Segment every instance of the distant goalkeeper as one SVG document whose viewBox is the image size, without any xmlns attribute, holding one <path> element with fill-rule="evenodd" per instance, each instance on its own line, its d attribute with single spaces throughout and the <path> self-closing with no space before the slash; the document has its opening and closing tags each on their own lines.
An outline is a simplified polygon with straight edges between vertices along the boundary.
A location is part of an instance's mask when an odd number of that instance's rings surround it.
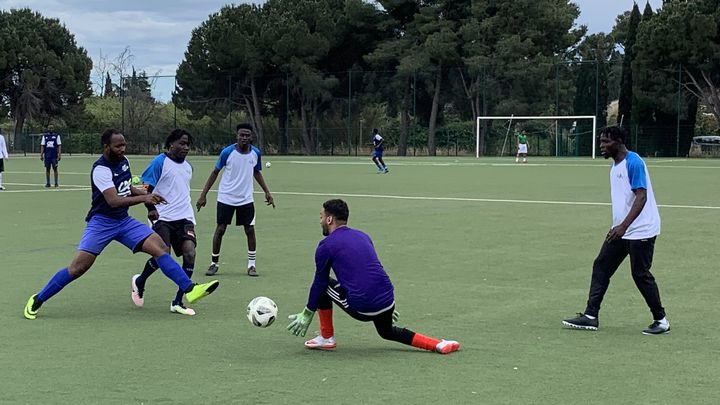
<svg viewBox="0 0 720 405">
<path fill-rule="evenodd" d="M 517 134 L 518 144 L 518 151 L 516 155 L 516 163 L 519 162 L 520 157 L 522 157 L 522 162 L 527 163 L 528 146 L 527 137 L 527 131 L 523 129 Z"/>
<path fill-rule="evenodd" d="M 372 321 L 379 335 L 383 338 L 430 351 L 446 354 L 459 350 L 460 345 L 457 341 L 436 339 L 393 325 L 398 316 L 395 307 L 393 285 L 378 258 L 370 237 L 361 231 L 347 227 L 349 208 L 343 200 L 333 199 L 325 202 L 320 213 L 320 221 L 323 235 L 327 237 L 320 241 L 315 254 L 316 270 L 306 307 L 301 313 L 290 315 L 291 322 L 287 328 L 295 335 L 305 336 L 316 310 L 320 320 L 320 335 L 305 342 L 305 347 L 312 349 L 336 349 L 332 316 L 333 303 L 355 319 L 364 322 Z M 330 277 L 331 267 L 338 280 Z"/>
</svg>

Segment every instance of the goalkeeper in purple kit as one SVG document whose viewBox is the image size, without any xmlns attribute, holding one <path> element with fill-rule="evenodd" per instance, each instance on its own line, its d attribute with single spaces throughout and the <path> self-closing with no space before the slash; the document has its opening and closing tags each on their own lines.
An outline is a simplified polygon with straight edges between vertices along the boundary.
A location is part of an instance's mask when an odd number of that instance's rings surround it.
<svg viewBox="0 0 720 405">
<path fill-rule="evenodd" d="M 287 328 L 295 335 L 305 335 L 316 311 L 320 320 L 320 335 L 305 342 L 305 347 L 313 349 L 336 349 L 332 317 L 333 302 L 354 319 L 364 322 L 372 321 L 379 335 L 383 338 L 419 348 L 444 354 L 450 353 L 459 349 L 460 345 L 457 341 L 437 339 L 425 336 L 407 329 L 393 326 L 398 317 L 395 307 L 393 285 L 378 258 L 371 239 L 366 233 L 346 226 L 350 211 L 344 200 L 335 199 L 324 202 L 320 215 L 320 220 L 324 238 L 317 247 L 315 256 L 316 266 L 315 278 L 311 287 L 306 307 L 300 314 L 290 315 L 291 322 Z M 338 280 L 329 277 L 331 268 Z"/>
</svg>

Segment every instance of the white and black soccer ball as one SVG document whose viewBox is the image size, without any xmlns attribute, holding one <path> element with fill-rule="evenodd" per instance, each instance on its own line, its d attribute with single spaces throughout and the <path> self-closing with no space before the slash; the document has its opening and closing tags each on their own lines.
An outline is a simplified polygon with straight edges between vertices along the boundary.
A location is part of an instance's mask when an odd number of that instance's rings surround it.
<svg viewBox="0 0 720 405">
<path fill-rule="evenodd" d="M 271 163 L 270 162 L 266 162 L 265 166 L 267 167 L 265 168 L 269 168 L 271 167 Z"/>
<path fill-rule="evenodd" d="M 247 318 L 255 326 L 263 328 L 267 327 L 273 324 L 277 317 L 278 311 L 277 306 L 273 300 L 264 296 L 260 296 L 253 299 L 247 306 Z"/>
</svg>

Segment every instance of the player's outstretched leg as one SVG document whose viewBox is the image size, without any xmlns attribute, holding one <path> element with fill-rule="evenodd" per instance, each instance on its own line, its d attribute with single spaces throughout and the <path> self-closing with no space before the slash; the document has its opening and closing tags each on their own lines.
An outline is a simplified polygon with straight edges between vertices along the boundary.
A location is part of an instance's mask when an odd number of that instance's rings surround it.
<svg viewBox="0 0 720 405">
<path fill-rule="evenodd" d="M 452 340 L 437 339 L 417 333 L 405 328 L 401 328 L 394 326 L 395 313 L 394 308 L 377 315 L 373 318 L 373 322 L 378 333 L 383 339 L 395 341 L 418 348 L 443 354 L 449 354 L 460 349 L 460 342 Z"/>
</svg>

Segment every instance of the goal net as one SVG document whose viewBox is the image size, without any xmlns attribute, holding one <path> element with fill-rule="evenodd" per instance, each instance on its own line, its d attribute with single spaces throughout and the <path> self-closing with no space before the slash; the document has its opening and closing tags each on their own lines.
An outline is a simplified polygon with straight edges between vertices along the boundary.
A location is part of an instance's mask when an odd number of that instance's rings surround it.
<svg viewBox="0 0 720 405">
<path fill-rule="evenodd" d="M 563 116 L 512 116 L 479 116 L 476 120 L 476 158 L 482 155 L 515 156 L 517 151 L 519 134 L 524 132 L 527 138 L 528 154 L 538 156 L 590 156 L 594 159 L 596 155 L 596 117 L 591 115 Z"/>
</svg>

